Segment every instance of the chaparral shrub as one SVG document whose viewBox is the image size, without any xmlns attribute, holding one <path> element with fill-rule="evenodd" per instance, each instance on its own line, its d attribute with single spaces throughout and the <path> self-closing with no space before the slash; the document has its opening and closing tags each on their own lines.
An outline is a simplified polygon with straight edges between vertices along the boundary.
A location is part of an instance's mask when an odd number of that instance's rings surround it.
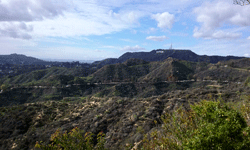
<svg viewBox="0 0 250 150">
<path fill-rule="evenodd" d="M 200 150 L 209 150 L 213 149 L 218 150 L 243 150 L 250 149 L 250 130 L 243 116 L 237 111 L 228 105 L 220 102 L 206 101 L 202 101 L 199 103 L 191 106 L 191 110 L 187 111 L 181 108 L 179 109 L 171 115 L 167 114 L 162 117 L 163 123 L 163 132 L 156 131 L 151 133 L 151 137 L 145 136 L 144 141 L 142 149 L 159 149 L 163 150 L 170 149 Z"/>
<path fill-rule="evenodd" d="M 248 77 L 245 81 L 244 85 L 245 83 L 245 86 L 249 86 L 250 88 L 250 77 Z"/>
<path fill-rule="evenodd" d="M 106 135 L 102 132 L 100 132 L 97 136 L 97 143 L 94 147 L 93 140 L 93 134 L 89 132 L 86 132 L 84 136 L 83 135 L 84 131 L 76 127 L 77 128 L 72 129 L 69 133 L 66 132 L 64 133 L 59 130 L 58 130 L 53 134 L 51 136 L 51 144 L 45 145 L 41 142 L 40 143 L 38 142 L 36 143 L 35 148 L 45 150 L 89 150 L 105 150 L 104 145 L 105 141 L 104 136 Z"/>
</svg>

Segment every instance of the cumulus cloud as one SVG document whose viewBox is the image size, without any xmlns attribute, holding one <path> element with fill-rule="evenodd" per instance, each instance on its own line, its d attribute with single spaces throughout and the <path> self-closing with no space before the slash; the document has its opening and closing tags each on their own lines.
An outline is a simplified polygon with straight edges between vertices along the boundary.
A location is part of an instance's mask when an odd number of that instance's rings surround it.
<svg viewBox="0 0 250 150">
<path fill-rule="evenodd" d="M 55 36 L 59 37 L 78 36 L 99 35 L 108 34 L 121 31 L 125 29 L 132 29 L 140 25 L 140 19 L 146 16 L 149 17 L 152 13 L 163 12 L 171 8 L 173 8 L 170 10 L 177 9 L 173 7 L 182 4 L 187 7 L 194 2 L 188 2 L 184 0 L 180 2 L 167 2 L 158 0 L 143 2 L 127 0 L 116 1 L 112 0 L 102 1 L 104 0 L 83 1 L 51 0 L 47 1 L 41 0 L 0 0 L 0 26 L 1 34 L 3 37 L 5 32 L 9 32 L 6 27 L 4 27 L 3 23 L 11 23 L 13 24 L 8 26 L 13 26 L 22 21 L 27 26 L 33 26 L 33 30 L 24 32 L 25 26 L 19 26 L 13 27 L 17 36 L 8 34 L 5 36 L 20 38 L 25 37 L 24 34 L 34 37 Z M 163 28 L 171 28 L 173 23 L 174 16 L 166 12 L 153 15 L 151 17 L 155 19 L 158 23 L 158 27 Z M 149 32 L 155 32 L 154 28 Z"/>
<path fill-rule="evenodd" d="M 48 1 L 40 0 L 0 0 L 0 35 L 14 38 L 29 39 L 34 36 L 35 37 L 41 37 L 48 36 L 61 37 L 89 35 L 101 35 L 120 31 L 125 29 L 132 28 L 139 24 L 138 19 L 142 17 L 144 14 L 137 10 L 122 10 L 115 12 L 111 9 L 115 9 L 115 7 L 119 7 L 128 2 L 123 2 L 115 5 L 109 4 L 101 5 L 99 1 L 72 1 L 58 0 L 52 0 Z M 31 26 L 34 28 L 25 28 Z"/>
<path fill-rule="evenodd" d="M 201 27 L 195 27 L 193 36 L 197 38 L 213 38 L 217 39 L 232 38 L 237 38 L 241 36 L 241 33 L 229 31 L 225 31 L 221 29 L 223 27 L 227 25 L 244 26 L 250 26 L 250 17 L 249 13 L 250 11 L 250 7 L 243 7 L 234 5 L 229 1 L 222 0 L 222 1 L 205 2 L 204 4 L 194 9 L 193 11 L 196 15 L 196 21 L 200 23 L 201 23 Z"/>
<path fill-rule="evenodd" d="M 135 46 L 126 46 L 120 49 L 123 51 L 130 51 L 134 52 L 144 50 L 146 49 L 141 47 L 137 45 Z"/>
<path fill-rule="evenodd" d="M 23 22 L 19 23 L 5 22 L 6 23 L 2 23 L 0 27 L 0 36 L 5 36 L 13 38 L 27 39 L 31 39 L 33 37 L 28 33 L 32 31 L 33 31 L 33 26 L 29 25 L 28 26 L 24 23 Z"/>
<path fill-rule="evenodd" d="M 171 29 L 174 22 L 174 15 L 167 12 L 163 12 L 165 13 L 159 13 L 152 15 L 153 16 L 151 17 L 157 21 L 157 25 L 158 27 L 163 29 L 167 28 Z"/>
<path fill-rule="evenodd" d="M 222 30 L 214 31 L 207 30 L 203 29 L 198 29 L 197 26 L 194 30 L 194 32 L 193 36 L 197 38 L 201 38 L 200 37 L 207 39 L 233 39 L 241 37 L 242 34 L 241 33 L 231 32 L 227 32 Z"/>
<path fill-rule="evenodd" d="M 48 1 L 40 0 L 3 0 L 1 1 L 0 2 L 0 21 L 28 21 L 39 20 L 43 20 L 43 18 L 51 18 L 60 15 L 62 15 L 63 10 L 67 9 L 66 8 L 64 4 L 65 4 L 63 0 L 52 0 Z"/>
<path fill-rule="evenodd" d="M 168 38 L 165 36 L 149 36 L 145 38 L 148 40 L 157 41 L 163 41 Z"/>
<path fill-rule="evenodd" d="M 30 39 L 32 38 L 31 32 L 33 31 L 33 25 L 27 25 L 28 22 L 45 20 L 43 19 L 47 18 L 51 19 L 57 17 L 55 16 L 63 15 L 63 11 L 66 9 L 64 1 L 54 0 L 49 1 L 39 0 L 1 0 L 0 3 L 0 36 L 11 37 L 11 38 Z"/>
<path fill-rule="evenodd" d="M 122 11 L 118 13 L 114 12 L 112 11 L 114 10 L 110 10 L 109 12 L 109 16 L 112 17 L 113 17 L 122 21 L 122 22 L 131 23 L 138 23 L 138 19 L 143 16 L 143 13 L 139 11 Z"/>
</svg>

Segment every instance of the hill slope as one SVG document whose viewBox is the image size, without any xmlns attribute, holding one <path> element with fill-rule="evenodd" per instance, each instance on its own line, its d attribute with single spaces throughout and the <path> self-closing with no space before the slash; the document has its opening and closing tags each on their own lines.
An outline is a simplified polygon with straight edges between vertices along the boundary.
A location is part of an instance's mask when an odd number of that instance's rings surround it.
<svg viewBox="0 0 250 150">
<path fill-rule="evenodd" d="M 249 68 L 250 60 L 249 58 L 240 59 L 238 60 L 222 61 L 215 64 L 203 62 L 194 62 L 175 59 L 170 57 L 163 61 L 148 62 L 141 60 L 132 58 L 128 60 L 123 63 L 119 63 L 105 66 L 95 72 L 91 75 L 94 82 L 128 82 L 132 81 L 132 82 L 136 81 L 145 82 L 174 81 L 180 80 L 197 79 L 203 80 L 204 79 L 213 80 L 217 80 L 226 81 L 224 80 L 233 81 L 238 81 L 240 82 L 245 80 L 250 74 Z M 132 62 L 137 62 L 132 65 L 127 65 Z"/>
</svg>

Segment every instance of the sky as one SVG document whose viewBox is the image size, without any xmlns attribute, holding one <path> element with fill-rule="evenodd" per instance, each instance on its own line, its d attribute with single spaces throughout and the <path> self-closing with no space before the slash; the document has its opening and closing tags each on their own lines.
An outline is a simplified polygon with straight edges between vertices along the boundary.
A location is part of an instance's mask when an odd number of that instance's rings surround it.
<svg viewBox="0 0 250 150">
<path fill-rule="evenodd" d="M 241 6 L 233 4 L 233 0 L 0 0 L 0 55 L 5 55 L 15 53 L 43 59 L 63 59 L 86 60 L 101 60 L 107 58 L 117 58 L 127 52 L 137 52 L 144 51 L 148 52 L 155 49 L 169 49 L 170 45 L 175 49 L 188 49 L 200 55 L 217 55 L 226 56 L 230 55 L 250 57 L 250 5 Z"/>
</svg>

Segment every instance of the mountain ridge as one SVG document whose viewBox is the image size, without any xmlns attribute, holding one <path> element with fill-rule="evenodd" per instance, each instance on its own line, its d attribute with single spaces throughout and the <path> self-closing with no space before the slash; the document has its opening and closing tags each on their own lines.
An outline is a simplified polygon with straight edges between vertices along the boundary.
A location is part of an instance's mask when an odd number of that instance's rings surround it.
<svg viewBox="0 0 250 150">
<path fill-rule="evenodd" d="M 232 59 L 240 59 L 245 58 L 247 57 L 231 56 L 220 56 L 214 55 L 210 56 L 206 55 L 199 55 L 190 50 L 174 49 L 168 50 L 170 49 L 156 49 L 158 50 L 153 50 L 149 52 L 127 52 L 117 58 L 108 58 L 101 61 L 98 61 L 91 63 L 97 65 L 98 68 L 100 68 L 108 64 L 122 63 L 129 59 L 134 58 L 138 59 L 142 59 L 145 61 L 150 61 L 148 62 L 155 61 L 162 61 L 170 57 L 177 59 L 195 62 L 200 62 L 198 61 L 204 62 L 204 61 L 212 63 L 217 63 L 220 61 L 226 61 Z"/>
</svg>

